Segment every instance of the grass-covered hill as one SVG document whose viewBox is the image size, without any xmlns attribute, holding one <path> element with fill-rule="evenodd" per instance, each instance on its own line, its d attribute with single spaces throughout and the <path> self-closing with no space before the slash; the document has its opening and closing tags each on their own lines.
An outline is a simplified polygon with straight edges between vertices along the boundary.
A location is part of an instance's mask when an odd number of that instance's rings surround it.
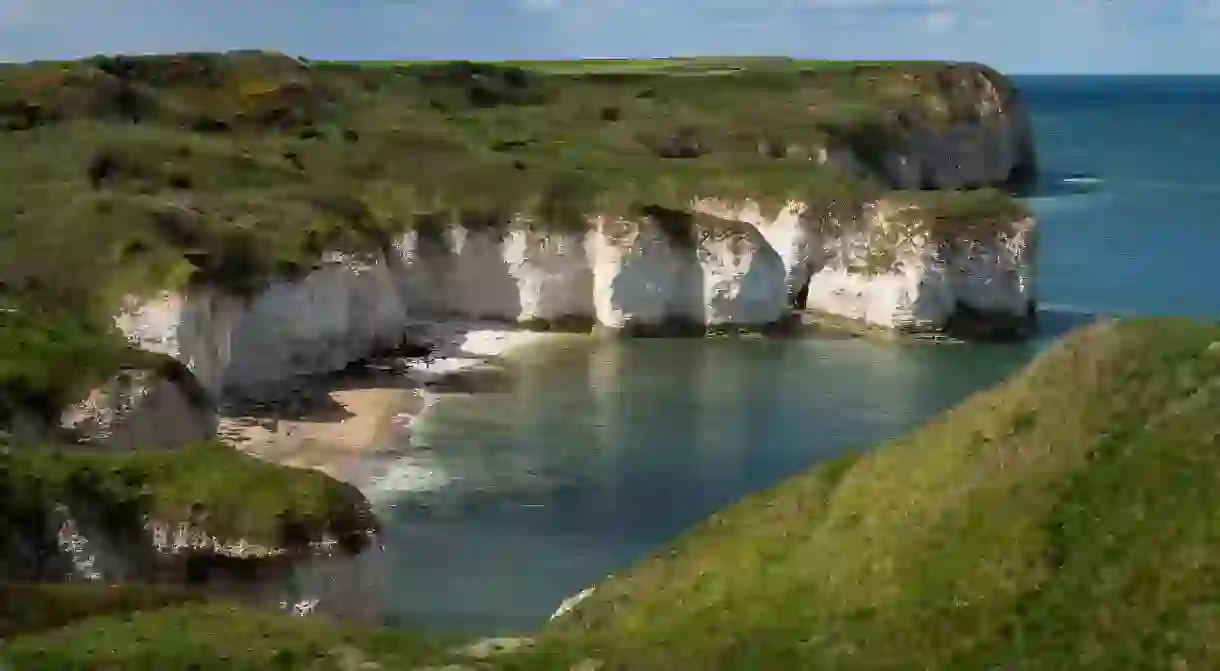
<svg viewBox="0 0 1220 671">
<path fill-rule="evenodd" d="M 605 582 L 571 614 L 541 632 L 537 652 L 466 665 L 470 668 L 565 669 L 592 658 L 604 669 L 1210 669 L 1220 663 L 1215 641 L 1220 622 L 1220 528 L 1214 517 L 1220 505 L 1220 428 L 1220 325 L 1172 319 L 1133 319 L 1099 325 L 1074 333 L 1006 382 L 984 391 L 908 435 L 861 454 L 816 467 L 715 515 L 635 567 Z M 311 668 L 297 656 L 307 649 L 317 651 L 319 668 L 340 668 L 326 653 L 343 644 L 387 668 L 413 668 L 403 660 L 436 660 L 437 651 L 409 634 L 351 630 L 317 620 L 293 635 L 278 633 L 283 621 L 245 610 L 220 617 L 217 604 L 184 605 L 78 622 L 72 627 L 12 636 L 0 653 L 31 668 L 87 668 L 86 646 L 120 669 L 170 660 L 218 669 L 226 656 L 255 668 Z M 106 613 L 131 609 L 129 600 L 102 599 Z M 173 634 L 188 619 L 211 636 Z M 59 622 L 80 614 L 61 604 Z"/>
</svg>

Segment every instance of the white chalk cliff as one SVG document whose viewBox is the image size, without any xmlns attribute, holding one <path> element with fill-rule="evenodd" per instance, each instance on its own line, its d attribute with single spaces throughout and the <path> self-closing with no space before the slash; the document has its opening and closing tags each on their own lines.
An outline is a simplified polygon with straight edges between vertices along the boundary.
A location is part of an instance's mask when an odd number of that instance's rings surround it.
<svg viewBox="0 0 1220 671">
<path fill-rule="evenodd" d="M 861 222 L 838 235 L 820 240 L 819 261 L 811 267 L 805 307 L 833 315 L 855 319 L 871 325 L 907 331 L 941 331 L 959 317 L 990 322 L 961 326 L 972 329 L 1009 328 L 1028 329 L 1035 298 L 1033 275 L 1033 219 L 1024 218 L 996 228 L 985 240 L 976 235 L 932 235 L 917 218 L 914 222 L 900 216 L 905 206 L 882 202 L 866 207 Z"/>
<path fill-rule="evenodd" d="M 884 202 L 865 207 L 862 219 L 841 226 L 810 215 L 802 203 L 791 203 L 767 217 L 754 202 L 728 203 L 712 199 L 692 204 L 697 213 L 685 223 L 667 223 L 656 217 L 621 218 L 591 217 L 587 232 L 542 233 L 520 219 L 505 230 L 470 230 L 453 223 L 437 233 L 408 233 L 387 253 L 363 261 L 335 255 L 302 280 L 274 282 L 252 300 L 207 290 L 134 299 L 117 315 L 116 324 L 140 347 L 174 356 L 191 368 L 204 387 L 215 393 L 227 388 L 252 389 L 297 375 L 335 370 L 382 347 L 398 343 L 413 324 L 447 319 L 495 319 L 529 323 L 577 320 L 615 330 L 671 324 L 764 326 L 785 319 L 792 297 L 807 292 L 806 307 L 894 329 L 942 330 L 963 307 L 985 314 L 1026 319 L 1033 296 L 1031 243 L 1033 224 L 1029 219 L 998 227 L 990 238 L 934 239 L 897 214 L 901 208 Z"/>
</svg>

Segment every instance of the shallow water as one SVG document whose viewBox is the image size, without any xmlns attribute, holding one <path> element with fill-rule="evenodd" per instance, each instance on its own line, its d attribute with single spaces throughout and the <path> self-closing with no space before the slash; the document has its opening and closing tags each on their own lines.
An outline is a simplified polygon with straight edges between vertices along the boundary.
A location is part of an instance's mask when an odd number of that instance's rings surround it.
<svg viewBox="0 0 1220 671">
<path fill-rule="evenodd" d="M 367 570 L 382 573 L 374 590 L 382 595 L 380 613 L 434 627 L 482 632 L 531 629 L 552 613 L 562 599 L 612 571 L 623 568 L 710 513 L 819 460 L 871 445 L 901 432 L 999 378 L 1026 359 L 1034 346 L 895 345 L 857 340 L 652 340 L 600 341 L 575 338 L 562 347 L 539 348 L 511 361 L 494 391 L 445 395 L 416 426 L 410 451 L 415 464 L 445 475 L 449 484 L 435 491 L 400 496 L 384 509 L 386 553 L 362 558 Z M 369 609 L 368 593 L 358 599 Z"/>
<path fill-rule="evenodd" d="M 1046 337 L 1035 343 L 1013 346 L 894 345 L 855 340 L 644 340 L 597 343 L 576 339 L 560 351 L 538 350 L 512 363 L 492 392 L 445 395 L 416 426 L 405 463 L 433 472 L 431 493 L 399 494 L 384 507 L 386 553 L 370 553 L 358 561 L 366 589 L 332 585 L 324 596 L 332 607 L 360 605 L 364 612 L 436 628 L 480 632 L 530 630 L 547 618 L 563 598 L 627 566 L 713 511 L 821 460 L 895 436 L 1014 370 L 1047 341 L 1082 321 L 1085 313 L 1220 315 L 1220 262 L 1220 136 L 1213 121 L 1220 108 L 1220 79 L 1051 78 L 1019 79 L 1033 112 L 1044 178 L 1028 199 L 1041 223 L 1039 277 Z"/>
</svg>

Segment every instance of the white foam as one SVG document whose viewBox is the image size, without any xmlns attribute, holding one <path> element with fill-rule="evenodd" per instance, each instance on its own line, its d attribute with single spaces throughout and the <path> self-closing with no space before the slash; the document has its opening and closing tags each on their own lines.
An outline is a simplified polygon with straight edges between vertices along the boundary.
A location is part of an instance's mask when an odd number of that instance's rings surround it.
<svg viewBox="0 0 1220 671">
<path fill-rule="evenodd" d="M 501 356 L 547 339 L 553 339 L 556 334 L 522 330 L 473 330 L 465 333 L 458 344 L 459 350 L 476 356 Z"/>
<path fill-rule="evenodd" d="M 439 356 L 428 361 L 413 361 L 406 364 L 407 375 L 421 382 L 435 382 L 449 375 L 480 367 L 495 365 L 488 358 L 513 355 L 530 346 L 559 338 L 560 334 L 501 328 L 452 329 L 452 325 L 439 326 L 429 334 L 436 343 Z M 376 505 L 405 493 L 423 493 L 439 491 L 455 480 L 455 476 L 449 473 L 430 456 L 405 456 L 386 465 L 382 471 L 374 475 L 361 487 L 367 497 Z M 425 389 L 421 391 L 425 407 L 412 418 L 397 418 L 398 425 L 409 428 L 415 426 L 439 400 L 438 395 Z"/>
<path fill-rule="evenodd" d="M 386 466 L 385 470 L 370 477 L 368 483 L 362 487 L 363 492 L 373 505 L 380 505 L 390 498 L 403 493 L 423 493 L 437 491 L 443 488 L 453 481 L 453 477 L 432 460 L 418 457 L 404 457 Z"/>
</svg>

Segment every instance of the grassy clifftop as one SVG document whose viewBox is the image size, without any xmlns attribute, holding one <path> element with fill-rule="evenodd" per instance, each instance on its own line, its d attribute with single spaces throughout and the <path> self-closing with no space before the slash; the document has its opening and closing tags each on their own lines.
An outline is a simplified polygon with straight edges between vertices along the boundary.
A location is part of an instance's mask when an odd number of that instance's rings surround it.
<svg viewBox="0 0 1220 671">
<path fill-rule="evenodd" d="M 1220 527 L 1214 519 L 1220 495 L 1217 416 L 1220 411 L 1220 326 L 1171 320 L 1134 320 L 1090 328 L 1067 339 L 1011 380 L 970 400 L 915 432 L 869 453 L 821 466 L 714 516 L 661 553 L 605 584 L 550 634 L 553 649 L 602 658 L 613 668 L 648 669 L 845 668 L 1034 669 L 1212 668 L 1220 657 L 1212 643 L 1220 621 Z"/>
<path fill-rule="evenodd" d="M 270 548 L 300 548 L 327 535 L 338 540 L 364 543 L 364 534 L 378 525 L 366 499 L 354 487 L 335 481 L 319 472 L 294 469 L 263 462 L 220 444 L 194 445 L 170 451 L 119 451 L 56 446 L 10 448 L 0 443 L 0 540 L 7 553 L 0 561 L 0 575 L 37 577 L 40 568 L 18 560 L 22 552 L 14 549 L 26 548 L 30 563 L 48 557 L 58 526 L 51 508 L 61 502 L 115 539 L 147 547 L 152 544 L 142 526 L 149 519 L 169 524 L 189 521 L 224 543 L 235 543 L 240 540 Z"/>
</svg>

